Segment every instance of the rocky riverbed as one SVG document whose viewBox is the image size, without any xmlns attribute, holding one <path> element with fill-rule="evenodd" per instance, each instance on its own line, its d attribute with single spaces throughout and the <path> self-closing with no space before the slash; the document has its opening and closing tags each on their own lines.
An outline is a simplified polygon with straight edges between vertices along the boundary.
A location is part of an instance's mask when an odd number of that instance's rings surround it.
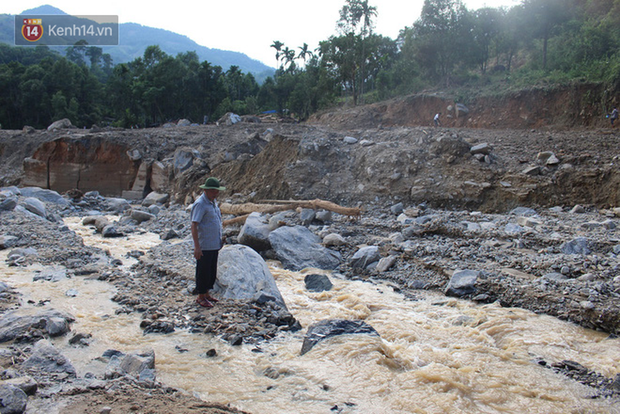
<svg viewBox="0 0 620 414">
<path fill-rule="evenodd" d="M 616 337 L 620 330 L 620 210 L 617 133 L 609 129 L 548 129 L 492 130 L 425 127 L 398 113 L 408 105 L 405 101 L 385 109 L 368 107 L 316 118 L 314 125 L 242 123 L 231 125 L 177 126 L 141 130 L 67 129 L 0 131 L 0 252 L 8 268 L 45 267 L 31 274 L 44 285 L 60 278 L 86 278 L 112 284 L 118 315 L 137 315 L 144 335 L 165 335 L 178 330 L 213 335 L 233 345 L 248 344 L 261 353 L 261 345 L 278 335 L 305 331 L 275 291 L 253 296 L 222 287 L 220 303 L 208 311 L 195 306 L 187 206 L 195 199 L 198 185 L 209 175 L 219 176 L 229 189 L 220 200 L 233 205 L 277 199 L 321 199 L 362 210 L 359 216 L 344 216 L 330 211 L 303 209 L 250 215 L 244 223 L 227 226 L 225 255 L 253 264 L 240 272 L 253 273 L 271 259 L 288 269 L 319 268 L 306 282 L 306 289 L 330 289 L 329 277 L 386 283 L 415 302 L 425 289 L 444 293 L 446 307 L 454 296 L 479 303 L 521 308 L 551 316 Z M 74 347 L 92 346 L 88 333 L 71 331 L 74 316 L 53 309 L 48 300 L 27 304 L 37 312 L 27 313 L 19 290 L 0 279 L 0 360 L 2 404 L 12 404 L 9 412 L 150 412 L 225 413 L 239 410 L 203 401 L 157 381 L 157 356 L 141 350 L 126 355 L 113 349 L 97 358 L 99 369 L 80 376 L 67 358 L 46 340 L 66 336 Z M 591 387 L 593 398 L 618 399 L 620 385 L 618 374 L 605 376 L 573 361 L 540 360 L 536 363 Z M 151 231 L 160 236 L 155 246 L 136 249 L 119 259 L 103 248 L 85 245 L 76 229 L 99 233 L 106 239 L 119 241 Z M 241 271 L 225 268 L 224 275 Z"/>
<path fill-rule="evenodd" d="M 330 267 L 335 277 L 373 281 L 386 280 L 414 301 L 418 291 L 429 289 L 482 303 L 497 302 L 503 306 L 519 307 L 556 317 L 615 336 L 620 332 L 620 230 L 617 210 L 582 206 L 539 208 L 515 208 L 504 215 L 462 210 L 442 210 L 419 204 L 371 202 L 361 216 L 353 218 L 326 211 L 301 210 L 267 214 L 253 214 L 244 225 L 226 227 L 227 245 L 251 244 L 266 260 L 279 260 L 286 268 Z M 90 192 L 77 200 L 43 189 L 6 187 L 0 190 L 0 249 L 7 251 L 6 265 L 20 267 L 37 264 L 57 266 L 59 272 L 34 275 L 51 283 L 58 277 L 87 277 L 113 284 L 117 292 L 113 299 L 120 305 L 116 313 L 139 314 L 145 334 L 164 335 L 177 329 L 212 334 L 232 344 L 253 344 L 259 353 L 261 344 L 279 333 L 303 329 L 291 314 L 269 299 L 223 297 L 216 307 L 207 312 L 195 305 L 192 294 L 193 264 L 188 240 L 189 226 L 186 206 L 167 202 L 135 204 Z M 34 316 L 20 314 L 20 293 L 5 283 L 1 283 L 1 302 L 3 317 L 0 325 L 3 401 L 13 401 L 14 412 L 41 412 L 170 412 L 171 407 L 179 407 L 179 412 L 239 412 L 232 408 L 204 402 L 157 382 L 155 356 L 143 353 L 127 355 L 113 351 L 101 356 L 103 370 L 79 378 L 67 357 L 60 354 L 46 339 L 62 335 L 70 336 L 75 346 L 89 346 L 88 334 L 70 331 L 72 316 L 54 311 L 43 301 L 37 305 L 42 311 Z M 145 232 L 160 234 L 161 243 L 150 249 L 130 251 L 128 256 L 138 261 L 129 269 L 103 249 L 86 246 L 63 220 L 78 217 L 81 226 L 117 239 Z M 542 361 L 538 363 L 592 387 L 593 395 L 600 398 L 617 398 L 620 394 L 620 376 L 607 378 L 573 361 Z M 281 246 L 274 234 L 293 229 L 321 253 L 308 256 Z M 120 216 L 115 223 L 101 218 L 106 214 Z M 320 261 L 325 255 L 337 261 Z M 303 251 L 305 242 L 296 241 Z"/>
</svg>

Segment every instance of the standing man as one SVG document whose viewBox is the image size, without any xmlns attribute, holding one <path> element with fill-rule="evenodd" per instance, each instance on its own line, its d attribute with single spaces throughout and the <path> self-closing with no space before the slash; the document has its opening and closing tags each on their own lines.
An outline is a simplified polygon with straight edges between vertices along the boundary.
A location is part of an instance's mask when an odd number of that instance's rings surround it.
<svg viewBox="0 0 620 414">
<path fill-rule="evenodd" d="M 434 116 L 434 123 L 435 127 L 441 126 L 440 125 L 440 119 L 441 111 Z"/>
<path fill-rule="evenodd" d="M 609 118 L 611 123 L 611 127 L 615 126 L 614 125 L 614 122 L 618 119 L 619 113 L 617 108 L 615 106 L 609 116 Z"/>
<path fill-rule="evenodd" d="M 194 256 L 196 260 L 196 291 L 198 295 L 196 301 L 200 306 L 211 308 L 218 300 L 212 297 L 208 292 L 213 288 L 217 274 L 217 268 L 218 254 L 223 245 L 221 213 L 216 200 L 220 191 L 227 189 L 220 186 L 220 181 L 216 178 L 211 177 L 206 180 L 205 184 L 198 186 L 205 191 L 192 206 L 191 217 L 191 232 L 194 245 Z"/>
</svg>

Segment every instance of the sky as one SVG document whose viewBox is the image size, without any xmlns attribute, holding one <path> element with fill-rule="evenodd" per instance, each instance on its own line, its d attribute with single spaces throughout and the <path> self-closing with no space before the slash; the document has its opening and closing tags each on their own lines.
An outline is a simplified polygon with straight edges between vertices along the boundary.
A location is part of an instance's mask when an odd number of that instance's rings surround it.
<svg viewBox="0 0 620 414">
<path fill-rule="evenodd" d="M 117 15 L 120 23 L 136 23 L 146 26 L 164 29 L 187 36 L 200 45 L 211 48 L 240 52 L 269 66 L 276 68 L 275 49 L 270 47 L 274 41 L 279 41 L 295 51 L 306 42 L 311 50 L 315 49 L 320 41 L 325 40 L 336 33 L 336 23 L 339 18 L 339 11 L 346 2 L 342 0 L 270 0 L 266 1 L 248 0 L 230 0 L 226 2 L 219 0 L 178 0 L 171 2 L 156 2 L 152 0 L 112 0 L 100 1 L 78 0 L 31 0 L 5 1 L 0 4 L 0 14 L 20 14 L 25 10 L 49 4 L 71 15 Z M 369 4 L 377 8 L 375 33 L 395 39 L 402 28 L 412 25 L 419 17 L 424 0 L 370 0 Z M 483 7 L 509 7 L 520 4 L 521 0 L 463 0 L 464 4 L 472 11 Z"/>
</svg>

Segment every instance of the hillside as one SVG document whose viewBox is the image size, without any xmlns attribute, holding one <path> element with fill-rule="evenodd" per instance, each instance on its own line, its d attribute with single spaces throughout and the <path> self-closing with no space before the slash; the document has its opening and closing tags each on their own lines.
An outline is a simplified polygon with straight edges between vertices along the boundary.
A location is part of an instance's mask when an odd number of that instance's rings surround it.
<svg viewBox="0 0 620 414">
<path fill-rule="evenodd" d="M 129 62 L 143 55 L 146 48 L 152 45 L 159 45 L 162 50 L 172 56 L 189 51 L 196 51 L 200 61 L 207 61 L 213 65 L 221 66 L 225 71 L 231 66 L 238 66 L 244 73 L 252 73 L 259 82 L 272 75 L 275 69 L 249 57 L 243 53 L 210 48 L 199 44 L 187 37 L 167 30 L 145 26 L 134 23 L 120 23 L 120 46 L 114 46 L 102 47 L 104 53 L 108 53 L 112 56 L 114 64 Z M 14 44 L 14 15 L 0 14 L 0 43 Z M 34 9 L 26 10 L 21 14 L 45 14 L 50 15 L 67 14 L 61 10 L 50 6 L 42 6 Z M 63 54 L 65 47 L 49 47 Z"/>
</svg>

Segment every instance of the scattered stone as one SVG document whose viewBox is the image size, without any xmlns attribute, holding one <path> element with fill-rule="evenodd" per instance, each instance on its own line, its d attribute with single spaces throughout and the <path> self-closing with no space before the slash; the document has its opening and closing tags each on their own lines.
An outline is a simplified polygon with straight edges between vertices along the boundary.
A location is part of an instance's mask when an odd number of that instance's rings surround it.
<svg viewBox="0 0 620 414">
<path fill-rule="evenodd" d="M 377 246 L 367 246 L 361 248 L 354 254 L 350 260 L 350 264 L 352 268 L 362 269 L 366 269 L 369 265 L 382 259 Z"/>
<path fill-rule="evenodd" d="M 460 297 L 476 293 L 476 283 L 480 275 L 480 271 L 466 270 L 456 270 L 453 274 L 444 292 L 448 296 Z"/>
<path fill-rule="evenodd" d="M 3 414 L 21 414 L 25 412 L 28 400 L 28 397 L 24 391 L 14 385 L 8 384 L 0 384 L 0 412 Z"/>
<path fill-rule="evenodd" d="M 333 285 L 327 276 L 323 274 L 310 274 L 305 276 L 304 281 L 307 290 L 315 292 L 319 292 L 328 291 L 332 289 Z"/>
<path fill-rule="evenodd" d="M 332 233 L 331 233 L 326 235 L 323 239 L 323 244 L 326 246 L 341 246 L 346 244 L 346 240 L 340 234 Z"/>
<path fill-rule="evenodd" d="M 591 253 L 591 251 L 588 246 L 588 240 L 583 237 L 579 237 L 565 243 L 560 247 L 561 251 L 565 254 L 583 255 L 587 255 Z"/>
<path fill-rule="evenodd" d="M 302 345 L 300 355 L 303 355 L 309 351 L 319 342 L 334 336 L 349 334 L 366 334 L 376 336 L 380 336 L 373 327 L 362 321 L 355 321 L 339 319 L 321 321 L 309 326 Z"/>
</svg>

